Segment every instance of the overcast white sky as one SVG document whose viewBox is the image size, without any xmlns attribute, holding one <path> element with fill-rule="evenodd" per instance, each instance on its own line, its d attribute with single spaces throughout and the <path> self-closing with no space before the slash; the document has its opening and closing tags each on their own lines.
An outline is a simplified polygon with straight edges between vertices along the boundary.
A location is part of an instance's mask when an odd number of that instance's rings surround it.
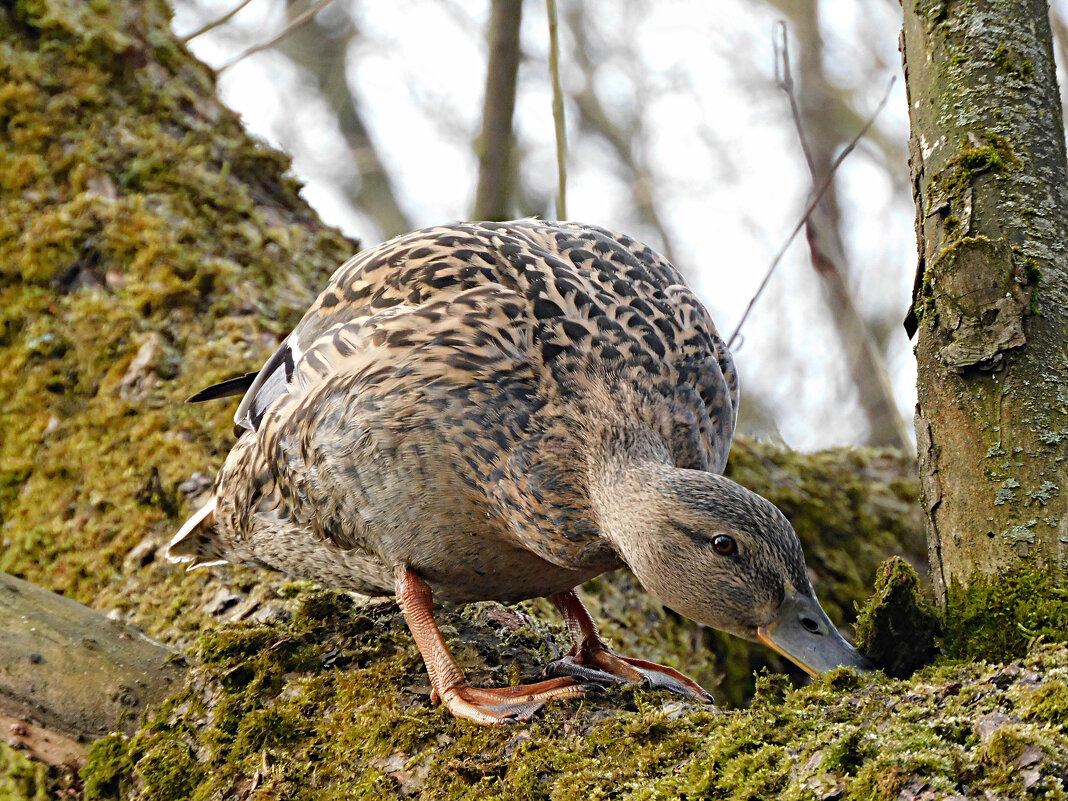
<svg viewBox="0 0 1068 801">
<path fill-rule="evenodd" d="M 631 41 L 650 74 L 653 99 L 647 110 L 651 159 L 661 180 L 662 214 L 679 247 L 675 261 L 692 279 L 725 336 L 731 332 L 779 246 L 795 224 L 806 200 L 807 177 L 783 98 L 772 83 L 771 31 L 777 16 L 756 0 L 665 0 L 648 4 L 638 20 L 606 13 L 598 22 L 607 41 Z M 379 148 L 396 181 L 400 200 L 418 228 L 467 217 L 477 177 L 471 142 L 479 126 L 486 58 L 483 34 L 489 3 L 428 0 L 353 3 L 363 37 L 348 63 L 348 76 Z M 781 435 L 792 446 L 804 449 L 854 443 L 863 432 L 835 335 L 821 303 L 802 235 L 791 250 L 746 327 L 744 344 L 736 349 L 745 393 L 757 391 L 777 408 Z M 268 51 L 248 58 L 222 75 L 222 98 L 242 115 L 250 130 L 294 155 L 294 170 L 306 183 L 305 195 L 324 218 L 369 245 L 381 239 L 372 222 L 349 208 L 335 184 L 353 177 L 350 158 L 326 108 L 309 91 L 308 79 L 282 56 Z M 843 168 L 840 195 L 857 293 L 865 310 L 894 321 L 889 366 L 902 415 L 911 421 L 916 379 L 911 348 L 899 323 L 908 308 L 915 260 L 911 200 L 893 192 L 886 172 L 863 144 Z M 890 76 L 899 74 L 897 2 L 824 0 L 828 72 L 837 83 L 862 91 L 867 108 L 874 109 Z M 555 184 L 553 137 L 545 54 L 547 37 L 543 3 L 527 2 L 523 44 L 530 57 L 521 70 L 517 120 L 529 153 L 523 175 L 549 192 Z M 568 205 L 569 217 L 647 237 L 633 217 L 625 185 L 615 176 L 609 154 L 572 136 Z M 193 51 L 210 65 L 224 64 L 252 43 L 268 40 L 285 25 L 281 0 L 255 0 L 226 26 L 193 41 Z M 233 7 L 237 0 L 201 0 L 199 5 L 178 2 L 174 27 L 181 34 Z M 886 135 L 905 143 L 909 129 L 901 79 L 877 124 Z M 631 86 L 624 69 L 606 71 L 602 89 L 625 105 Z M 337 0 L 325 13 L 340 13 L 349 0 Z M 564 80 L 569 78 L 565 39 Z"/>
</svg>

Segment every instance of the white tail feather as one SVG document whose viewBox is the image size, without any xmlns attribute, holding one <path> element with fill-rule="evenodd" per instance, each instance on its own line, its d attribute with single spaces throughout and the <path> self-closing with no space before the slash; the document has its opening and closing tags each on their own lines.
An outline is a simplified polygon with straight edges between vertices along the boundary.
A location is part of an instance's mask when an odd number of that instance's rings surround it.
<svg viewBox="0 0 1068 801">
<path fill-rule="evenodd" d="M 177 532 L 168 545 L 167 556 L 172 562 L 194 562 L 187 570 L 226 563 L 226 559 L 221 558 L 221 550 L 215 536 L 205 535 L 198 530 L 205 524 L 209 525 L 213 522 L 211 518 L 216 508 L 216 499 L 213 495 L 210 500 L 187 520 Z"/>
</svg>

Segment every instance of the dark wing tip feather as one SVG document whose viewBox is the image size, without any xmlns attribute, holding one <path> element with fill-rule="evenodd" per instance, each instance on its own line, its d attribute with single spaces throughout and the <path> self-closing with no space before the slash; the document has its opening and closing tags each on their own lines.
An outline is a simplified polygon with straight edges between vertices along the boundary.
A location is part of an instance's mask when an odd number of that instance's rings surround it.
<svg viewBox="0 0 1068 801">
<path fill-rule="evenodd" d="M 250 388 L 259 372 L 255 371 L 231 378 L 219 383 L 214 384 L 199 391 L 187 399 L 186 403 L 197 403 L 220 398 L 244 394 Z"/>
</svg>

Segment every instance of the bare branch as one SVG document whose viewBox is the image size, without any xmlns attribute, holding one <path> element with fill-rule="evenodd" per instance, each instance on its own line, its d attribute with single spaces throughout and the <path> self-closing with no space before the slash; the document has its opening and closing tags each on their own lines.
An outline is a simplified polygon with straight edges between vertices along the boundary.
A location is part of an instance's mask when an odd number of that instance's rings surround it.
<svg viewBox="0 0 1068 801">
<path fill-rule="evenodd" d="M 319 0 L 295 18 L 278 34 L 267 41 L 249 48 L 218 69 L 217 74 L 221 74 L 246 58 L 254 54 L 271 48 L 295 30 L 310 22 L 316 15 L 330 4 L 334 0 Z"/>
<path fill-rule="evenodd" d="M 794 90 L 786 22 L 782 20 L 778 20 L 775 25 L 773 37 L 774 61 L 776 84 L 787 96 L 803 154 L 810 173 L 815 181 L 817 171 L 814 158 L 807 140 L 802 131 L 801 115 Z"/>
<path fill-rule="evenodd" d="M 187 44 L 192 40 L 224 24 L 244 8 L 252 2 L 252 0 L 242 0 L 239 4 L 220 17 L 206 24 L 200 28 L 194 31 L 182 39 L 183 44 Z"/>
<path fill-rule="evenodd" d="M 862 127 L 836 158 L 826 177 L 811 198 L 799 220 L 775 256 L 764 278 L 746 308 L 738 324 L 728 341 L 728 347 L 732 347 L 757 301 L 765 289 L 772 275 L 799 231 L 803 228 L 833 182 L 837 170 L 844 160 L 855 148 L 857 144 L 865 135 L 887 103 L 896 78 L 891 77 L 883 96 L 876 108 Z"/>
<path fill-rule="evenodd" d="M 812 265 L 822 282 L 831 311 L 831 317 L 847 359 L 859 402 L 868 423 L 868 442 L 908 449 L 911 441 L 905 422 L 897 409 L 892 387 L 879 346 L 859 309 L 847 280 L 848 262 L 839 229 L 839 216 L 837 198 L 832 181 L 818 211 L 809 216 L 805 224 Z M 809 90 L 805 97 L 808 108 L 808 118 L 817 134 L 814 147 L 806 133 L 791 74 L 789 47 L 785 22 L 780 21 L 776 27 L 776 72 L 780 77 L 779 86 L 787 96 L 797 136 L 806 159 L 814 186 L 827 171 L 832 149 L 839 138 L 836 127 L 823 124 L 830 88 L 823 74 L 821 58 L 822 45 L 818 27 L 818 16 L 815 5 L 806 7 L 798 21 L 802 45 L 801 70 Z"/>
</svg>

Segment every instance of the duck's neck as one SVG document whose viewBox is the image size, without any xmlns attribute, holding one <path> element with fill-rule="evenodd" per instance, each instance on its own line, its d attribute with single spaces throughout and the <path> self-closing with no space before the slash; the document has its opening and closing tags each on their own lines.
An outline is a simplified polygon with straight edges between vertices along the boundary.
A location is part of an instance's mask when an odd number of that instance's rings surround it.
<svg viewBox="0 0 1068 801">
<path fill-rule="evenodd" d="M 677 469 L 673 466 L 667 444 L 649 428 L 633 425 L 623 425 L 618 428 L 605 431 L 601 443 L 590 448 L 589 489 L 590 501 L 597 518 L 601 533 L 630 565 L 632 556 L 649 533 L 662 527 L 664 518 L 668 515 L 672 497 L 671 484 Z"/>
</svg>

